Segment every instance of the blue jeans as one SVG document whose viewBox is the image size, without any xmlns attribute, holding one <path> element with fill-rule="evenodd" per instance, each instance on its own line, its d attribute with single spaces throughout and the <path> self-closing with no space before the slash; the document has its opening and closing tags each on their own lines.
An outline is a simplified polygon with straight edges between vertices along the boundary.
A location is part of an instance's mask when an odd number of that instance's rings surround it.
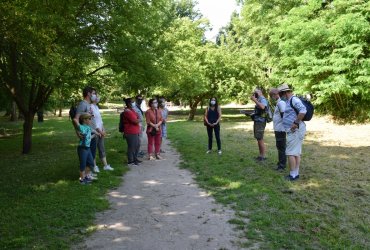
<svg viewBox="0 0 370 250">
<path fill-rule="evenodd" d="M 78 146 L 77 148 L 77 152 L 79 157 L 80 165 L 80 170 L 81 172 L 85 171 L 86 166 L 89 166 L 90 169 L 93 169 L 94 165 L 94 160 L 92 156 L 91 151 L 89 147 Z"/>
</svg>

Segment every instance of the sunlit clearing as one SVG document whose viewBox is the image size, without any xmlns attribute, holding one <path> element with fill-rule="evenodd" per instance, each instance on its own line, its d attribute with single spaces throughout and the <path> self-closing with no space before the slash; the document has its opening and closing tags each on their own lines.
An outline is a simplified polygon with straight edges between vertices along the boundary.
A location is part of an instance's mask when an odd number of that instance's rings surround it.
<svg viewBox="0 0 370 250">
<path fill-rule="evenodd" d="M 227 189 L 236 189 L 241 187 L 241 182 L 231 182 L 227 187 Z"/>
<path fill-rule="evenodd" d="M 347 155 L 341 154 L 337 154 L 339 155 L 332 155 L 328 156 L 331 158 L 340 159 L 349 159 L 351 158 Z"/>
<path fill-rule="evenodd" d="M 56 131 L 48 131 L 46 132 L 41 133 L 38 135 L 47 136 L 51 136 L 56 134 Z"/>
<path fill-rule="evenodd" d="M 172 123 L 179 122 L 183 122 L 186 120 L 182 119 L 183 120 L 179 119 L 177 120 L 172 120 L 166 122 L 168 123 Z"/>
<path fill-rule="evenodd" d="M 196 240 L 200 238 L 200 236 L 198 235 L 192 235 L 188 237 L 191 239 L 192 239 Z"/>
<path fill-rule="evenodd" d="M 152 185 L 159 185 L 163 184 L 155 180 L 147 180 L 149 181 L 144 181 L 141 183 Z"/>
<path fill-rule="evenodd" d="M 231 126 L 223 129 L 230 130 L 246 129 L 251 129 L 252 127 L 251 128 L 252 124 L 251 123 L 247 123 L 243 122 L 244 123 L 240 123 L 234 126 Z"/>
<path fill-rule="evenodd" d="M 131 197 L 134 199 L 142 199 L 144 197 L 137 195 Z"/>
</svg>

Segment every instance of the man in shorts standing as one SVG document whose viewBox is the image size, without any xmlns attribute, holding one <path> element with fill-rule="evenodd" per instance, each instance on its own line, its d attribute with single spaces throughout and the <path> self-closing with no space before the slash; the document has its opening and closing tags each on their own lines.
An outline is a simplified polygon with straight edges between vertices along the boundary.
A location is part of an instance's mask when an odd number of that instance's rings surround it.
<svg viewBox="0 0 370 250">
<path fill-rule="evenodd" d="M 251 95 L 251 100 L 256 103 L 253 117 L 254 125 L 253 127 L 254 131 L 254 136 L 257 141 L 258 146 L 259 150 L 259 156 L 255 159 L 260 162 L 266 160 L 266 147 L 264 143 L 264 133 L 266 125 L 266 119 L 264 116 L 265 109 L 268 105 L 268 101 L 267 100 L 263 95 L 262 91 L 260 89 L 256 88 L 252 96 Z"/>
<path fill-rule="evenodd" d="M 290 181 L 296 181 L 299 177 L 299 171 L 301 159 L 302 149 L 303 140 L 306 132 L 306 124 L 302 121 L 307 111 L 300 99 L 294 96 L 292 91 L 286 83 L 285 83 L 278 87 L 280 98 L 286 102 L 286 107 L 283 118 L 283 124 L 284 128 L 287 133 L 287 143 L 286 152 L 290 169 L 290 174 L 285 178 Z"/>
</svg>

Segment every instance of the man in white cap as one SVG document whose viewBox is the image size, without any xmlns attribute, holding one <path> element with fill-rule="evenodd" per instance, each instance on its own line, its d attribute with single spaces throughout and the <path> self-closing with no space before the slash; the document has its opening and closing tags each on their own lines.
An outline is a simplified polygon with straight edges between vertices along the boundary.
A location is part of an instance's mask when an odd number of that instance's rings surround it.
<svg viewBox="0 0 370 250">
<path fill-rule="evenodd" d="M 283 126 L 287 133 L 287 139 L 286 152 L 290 169 L 290 174 L 285 178 L 290 181 L 296 181 L 299 177 L 299 170 L 301 159 L 302 149 L 302 145 L 303 141 L 306 131 L 306 124 L 302 121 L 307 111 L 300 99 L 294 96 L 292 91 L 288 85 L 285 83 L 278 87 L 280 98 L 286 102 L 286 107 L 283 118 Z"/>
</svg>

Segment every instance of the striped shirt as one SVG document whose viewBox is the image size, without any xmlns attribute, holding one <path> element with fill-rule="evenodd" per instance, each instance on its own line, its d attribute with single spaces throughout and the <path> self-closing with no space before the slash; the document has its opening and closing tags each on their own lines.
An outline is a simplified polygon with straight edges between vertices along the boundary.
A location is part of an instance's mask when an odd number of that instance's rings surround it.
<svg viewBox="0 0 370 250">
<path fill-rule="evenodd" d="M 297 118 L 297 115 L 295 111 L 290 105 L 290 99 L 293 98 L 292 103 L 295 108 L 300 112 L 298 113 L 304 113 L 304 115 L 307 111 L 306 108 L 303 104 L 300 99 L 294 96 L 293 96 L 287 100 L 286 103 L 286 107 L 283 118 L 283 125 L 286 132 L 290 131 L 292 125 Z"/>
</svg>

